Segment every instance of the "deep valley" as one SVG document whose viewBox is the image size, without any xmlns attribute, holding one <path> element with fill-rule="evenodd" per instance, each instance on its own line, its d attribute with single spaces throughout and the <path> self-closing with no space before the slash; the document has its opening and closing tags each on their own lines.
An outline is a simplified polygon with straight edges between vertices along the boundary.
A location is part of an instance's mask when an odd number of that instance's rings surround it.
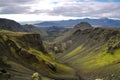
<svg viewBox="0 0 120 80">
<path fill-rule="evenodd" d="M 52 26 L 44 28 L 38 27 L 33 26 L 35 25 L 22 25 L 15 21 L 7 19 L 0 19 L 0 80 L 120 80 L 120 27 L 115 28 L 111 27 L 95 27 L 90 24 L 87 22 L 80 22 L 76 24 L 73 28 L 68 28 Z"/>
</svg>

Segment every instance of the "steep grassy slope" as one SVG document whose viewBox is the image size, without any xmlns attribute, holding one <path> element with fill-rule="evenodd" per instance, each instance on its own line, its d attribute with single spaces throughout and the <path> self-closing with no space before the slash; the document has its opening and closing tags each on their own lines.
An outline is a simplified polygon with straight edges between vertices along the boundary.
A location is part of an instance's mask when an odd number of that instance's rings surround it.
<svg viewBox="0 0 120 80">
<path fill-rule="evenodd" d="M 57 54 L 57 58 L 63 62 L 71 66 L 77 70 L 79 74 L 85 78 L 85 79 L 90 80 L 95 80 L 97 78 L 102 78 L 104 80 L 120 80 L 120 29 L 114 29 L 96 28 L 89 28 L 91 29 L 86 29 L 84 30 L 78 29 L 68 36 L 63 38 L 62 41 L 62 42 L 67 43 L 69 41 L 71 41 L 72 42 L 69 49 L 62 54 Z"/>
<path fill-rule="evenodd" d="M 34 72 L 38 72 L 43 76 L 44 76 L 58 80 L 59 79 L 71 80 L 72 79 L 77 79 L 76 74 L 76 72 L 71 68 L 57 61 L 44 49 L 43 44 L 42 42 L 39 34 L 24 33 L 20 32 L 15 32 L 7 31 L 1 30 L 3 31 L 0 31 L 0 64 L 0 80 L 5 80 L 7 78 L 11 80 L 31 80 L 31 76 Z M 42 79 L 45 80 L 46 78 Z"/>
</svg>

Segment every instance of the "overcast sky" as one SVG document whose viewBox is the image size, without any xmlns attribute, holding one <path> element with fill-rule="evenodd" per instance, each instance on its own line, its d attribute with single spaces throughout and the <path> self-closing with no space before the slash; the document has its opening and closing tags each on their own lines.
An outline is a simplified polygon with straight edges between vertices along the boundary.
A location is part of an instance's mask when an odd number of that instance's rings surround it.
<svg viewBox="0 0 120 80">
<path fill-rule="evenodd" d="M 111 18 L 120 19 L 120 0 L 0 0 L 0 18 L 5 18 L 12 19 L 18 21 L 30 21 L 43 20 L 41 21 L 48 20 L 59 20 L 74 19 L 87 17 L 88 18 L 97 18 L 106 17 Z"/>
</svg>

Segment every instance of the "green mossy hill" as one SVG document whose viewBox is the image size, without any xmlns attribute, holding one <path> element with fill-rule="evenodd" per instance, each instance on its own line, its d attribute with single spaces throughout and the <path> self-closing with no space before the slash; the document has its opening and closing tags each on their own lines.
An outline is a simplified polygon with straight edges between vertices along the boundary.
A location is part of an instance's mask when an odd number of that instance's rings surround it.
<svg viewBox="0 0 120 80">
<path fill-rule="evenodd" d="M 88 29 L 94 28 L 87 22 L 81 22 L 77 24 L 72 28 L 66 32 L 65 33 L 64 35 L 60 36 L 55 39 L 55 42 L 63 42 L 68 38 L 74 33 L 78 30 L 81 31 Z"/>
<path fill-rule="evenodd" d="M 87 29 L 92 28 L 91 24 L 90 24 L 87 22 L 81 22 L 79 23 L 73 27 L 81 30 L 83 30 Z"/>
<path fill-rule="evenodd" d="M 48 53 L 45 49 L 43 45 L 42 41 L 39 34 L 24 33 L 20 32 L 14 32 L 2 30 L 3 31 L 0 31 L 0 63 L 1 61 L 0 68 L 5 70 L 10 73 L 9 79 L 11 80 L 15 79 L 16 80 L 30 80 L 31 77 L 29 76 L 31 75 L 35 72 L 39 72 L 42 76 L 44 76 L 55 79 L 69 79 L 67 80 L 77 79 L 76 74 L 76 72 L 71 68 L 55 60 L 55 58 Z M 4 80 L 3 76 L 2 75 L 4 74 L 0 74 L 0 80 Z M 6 67 L 4 67 L 8 65 L 10 66 Z M 4 62 L 5 64 L 5 65 L 3 64 Z M 3 57 L 4 56 L 6 57 Z"/>
<path fill-rule="evenodd" d="M 67 44 L 68 41 L 71 41 L 71 44 L 69 44 L 69 49 L 62 54 L 58 54 L 56 55 L 58 59 L 67 64 L 68 64 L 73 67 L 83 76 L 88 79 L 88 78 L 92 78 L 89 80 L 93 80 L 97 78 L 102 78 L 104 80 L 110 80 L 110 79 L 112 76 L 112 79 L 111 80 L 119 80 L 120 78 L 118 75 L 120 75 L 120 56 L 120 29 L 104 28 L 91 28 L 89 29 L 81 30 L 79 29 L 75 31 L 70 35 L 62 40 L 62 42 Z M 114 77 L 111 75 L 114 74 Z"/>
</svg>

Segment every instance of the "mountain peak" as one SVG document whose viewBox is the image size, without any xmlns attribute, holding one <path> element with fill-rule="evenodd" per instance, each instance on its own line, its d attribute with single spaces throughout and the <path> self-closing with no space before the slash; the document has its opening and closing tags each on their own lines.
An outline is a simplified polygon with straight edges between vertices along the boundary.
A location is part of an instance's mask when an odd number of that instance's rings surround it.
<svg viewBox="0 0 120 80">
<path fill-rule="evenodd" d="M 99 19 L 108 20 L 110 19 L 106 17 L 102 17 Z"/>
<path fill-rule="evenodd" d="M 79 28 L 80 30 L 84 30 L 90 28 L 92 28 L 91 24 L 90 24 L 87 22 L 81 22 L 77 24 L 77 26 L 76 24 L 74 28 Z"/>
</svg>

